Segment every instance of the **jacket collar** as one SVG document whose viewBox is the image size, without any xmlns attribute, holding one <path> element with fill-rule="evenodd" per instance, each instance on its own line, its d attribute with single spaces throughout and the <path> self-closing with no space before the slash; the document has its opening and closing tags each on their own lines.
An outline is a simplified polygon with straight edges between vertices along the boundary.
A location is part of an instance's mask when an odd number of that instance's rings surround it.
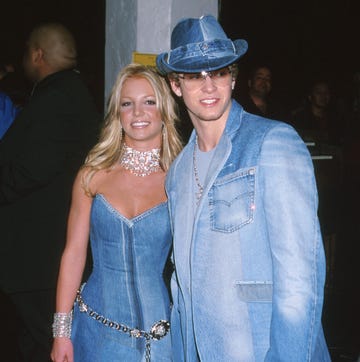
<svg viewBox="0 0 360 362">
<path fill-rule="evenodd" d="M 46 87 L 49 84 L 53 82 L 53 81 L 64 77 L 68 74 L 75 73 L 79 73 L 77 70 L 73 69 L 69 69 L 67 70 L 63 70 L 50 74 L 44 78 L 39 81 L 35 83 L 32 89 L 31 94 L 32 95 L 39 89 Z"/>
<path fill-rule="evenodd" d="M 232 99 L 231 107 L 229 115 L 226 124 L 224 132 L 221 138 L 223 138 L 227 135 L 231 137 L 240 128 L 242 121 L 242 114 L 244 110 L 243 108 L 236 100 Z M 192 144 L 195 142 L 196 134 L 196 130 L 194 129 L 191 134 L 189 140 L 188 145 Z M 221 143 L 221 139 L 220 138 L 219 144 Z"/>
<path fill-rule="evenodd" d="M 216 178 L 223 168 L 231 152 L 232 148 L 231 141 L 232 137 L 240 127 L 242 122 L 242 116 L 243 108 L 234 100 L 232 100 L 231 108 L 224 132 L 220 139 L 215 151 L 212 162 L 210 164 L 208 172 L 204 184 L 204 196 L 208 193 L 210 188 L 214 182 Z M 186 148 L 185 147 L 183 156 L 186 161 L 182 163 L 182 167 L 184 167 L 182 174 L 186 174 L 189 170 L 185 171 L 190 163 L 192 165 L 193 150 L 195 145 L 196 131 L 193 130 Z M 185 195 L 188 191 L 185 185 L 181 195 Z M 204 199 L 201 199 L 198 210 L 200 210 Z M 182 187 L 180 183 L 179 187 Z"/>
</svg>

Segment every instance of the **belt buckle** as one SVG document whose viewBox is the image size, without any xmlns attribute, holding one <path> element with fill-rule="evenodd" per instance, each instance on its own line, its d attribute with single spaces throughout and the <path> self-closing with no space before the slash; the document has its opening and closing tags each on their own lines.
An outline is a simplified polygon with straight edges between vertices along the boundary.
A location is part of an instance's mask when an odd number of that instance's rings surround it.
<svg viewBox="0 0 360 362">
<path fill-rule="evenodd" d="M 164 320 L 161 320 L 153 324 L 152 328 L 151 326 L 150 334 L 154 340 L 159 340 L 165 336 L 167 336 L 166 335 L 170 329 L 170 324 L 168 321 Z"/>
</svg>

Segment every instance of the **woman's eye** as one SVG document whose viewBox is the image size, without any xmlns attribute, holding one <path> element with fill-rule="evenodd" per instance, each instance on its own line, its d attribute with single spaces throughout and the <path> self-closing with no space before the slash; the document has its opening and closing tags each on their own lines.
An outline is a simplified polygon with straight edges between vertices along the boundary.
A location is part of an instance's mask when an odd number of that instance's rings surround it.
<svg viewBox="0 0 360 362">
<path fill-rule="evenodd" d="M 146 100 L 146 104 L 149 105 L 156 105 L 156 101 L 154 100 Z"/>
<path fill-rule="evenodd" d="M 121 107 L 126 107 L 130 105 L 131 103 L 127 101 L 121 103 Z"/>
</svg>

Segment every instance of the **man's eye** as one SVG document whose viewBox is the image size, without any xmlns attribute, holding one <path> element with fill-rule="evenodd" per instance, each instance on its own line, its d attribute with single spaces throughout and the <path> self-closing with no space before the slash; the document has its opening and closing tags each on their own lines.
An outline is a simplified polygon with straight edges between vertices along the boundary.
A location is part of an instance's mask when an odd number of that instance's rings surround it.
<svg viewBox="0 0 360 362">
<path fill-rule="evenodd" d="M 230 72 L 226 69 L 222 69 L 222 70 L 217 71 L 214 73 L 213 73 L 215 77 L 220 78 L 225 76 Z"/>
<path fill-rule="evenodd" d="M 197 80 L 203 77 L 202 76 L 200 73 L 191 73 L 193 74 L 188 74 L 186 75 L 187 79 L 192 80 Z"/>
</svg>

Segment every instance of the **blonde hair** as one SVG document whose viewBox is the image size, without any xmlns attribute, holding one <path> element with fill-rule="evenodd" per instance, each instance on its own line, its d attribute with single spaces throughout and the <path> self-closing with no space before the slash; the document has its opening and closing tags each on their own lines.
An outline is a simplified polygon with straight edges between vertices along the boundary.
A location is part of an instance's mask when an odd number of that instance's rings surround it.
<svg viewBox="0 0 360 362">
<path fill-rule="evenodd" d="M 77 56 L 76 43 L 74 38 L 70 31 L 63 25 L 58 23 L 45 23 L 34 28 L 29 37 L 28 44 L 29 48 L 41 49 L 44 53 L 44 59 L 54 70 L 58 71 L 73 68 L 77 65 Z"/>
<path fill-rule="evenodd" d="M 108 169 L 115 165 L 119 160 L 121 156 L 124 141 L 120 113 L 120 101 L 121 93 L 125 80 L 132 78 L 143 78 L 149 81 L 154 91 L 156 100 L 156 104 L 161 114 L 163 123 L 162 136 L 162 141 L 160 153 L 160 166 L 165 172 L 169 169 L 170 165 L 182 148 L 182 144 L 175 123 L 178 122 L 177 107 L 166 80 L 152 67 L 134 63 L 128 65 L 122 69 L 118 75 L 109 99 L 107 112 L 98 142 L 89 153 L 83 166 L 88 169 L 83 178 L 83 186 L 86 192 L 90 195 L 89 183 L 94 174 L 98 171 L 104 169 Z"/>
</svg>

